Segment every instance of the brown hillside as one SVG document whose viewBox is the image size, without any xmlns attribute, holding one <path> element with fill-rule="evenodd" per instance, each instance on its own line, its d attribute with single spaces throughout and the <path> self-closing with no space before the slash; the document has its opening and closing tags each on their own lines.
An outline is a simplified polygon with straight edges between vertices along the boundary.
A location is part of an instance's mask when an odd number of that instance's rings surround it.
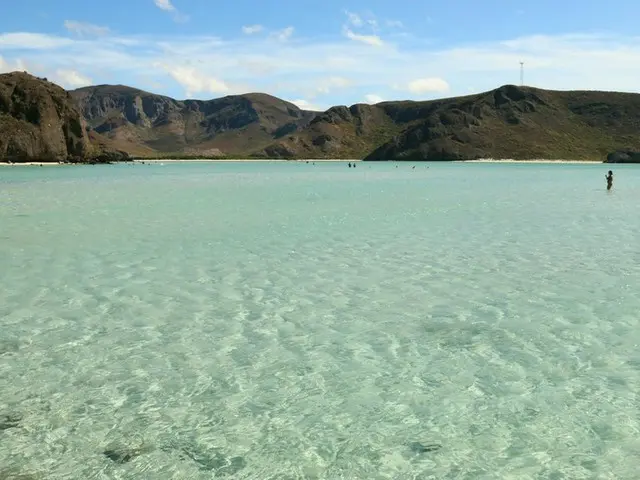
<svg viewBox="0 0 640 480">
<path fill-rule="evenodd" d="M 485 158 L 531 159 L 535 158 L 603 160 L 609 152 L 620 149 L 640 150 L 640 95 L 632 93 L 585 91 L 553 91 L 507 85 L 481 94 L 422 102 L 405 101 L 386 102 L 371 106 L 335 107 L 315 118 L 308 127 L 261 150 L 263 156 L 286 158 L 363 158 L 367 160 L 459 160 Z"/>
<path fill-rule="evenodd" d="M 33 160 L 46 162 L 55 161 L 79 161 L 92 155 L 92 148 L 84 127 L 84 120 L 67 92 L 57 85 L 22 72 L 14 72 L 0 75 L 0 149 L 0 160 L 20 162 Z"/>
<path fill-rule="evenodd" d="M 52 83 L 24 72 L 14 72 L 0 75 L 0 161 L 23 162 L 33 161 L 48 162 L 100 162 L 125 160 L 129 157 L 124 151 L 120 151 L 106 139 L 98 135 L 87 135 L 85 120 L 68 92 Z"/>
<path fill-rule="evenodd" d="M 296 131 L 307 124 L 315 114 L 302 110 L 290 103 L 269 95 L 258 93 L 230 96 L 207 101 L 193 100 L 181 101 L 124 86 L 101 85 L 74 90 L 71 94 L 79 106 L 89 125 L 93 130 L 109 138 L 123 149 L 135 155 L 146 156 L 180 154 L 216 156 L 223 155 L 235 156 L 248 154 L 257 149 L 265 146 L 282 136 Z"/>
<path fill-rule="evenodd" d="M 640 149 L 640 95 L 628 93 L 585 91 L 553 91 L 507 85 L 483 94 L 421 103 L 420 119 L 366 156 L 367 160 L 460 160 L 480 158 L 547 159 L 570 159 L 603 160 L 609 152 L 621 148 Z"/>
<path fill-rule="evenodd" d="M 0 140 L 0 154 L 5 158 L 55 160 L 92 156 L 89 140 L 95 145 L 93 151 L 122 151 L 139 157 L 178 156 L 292 158 L 364 158 L 368 160 L 460 160 L 486 157 L 524 159 L 534 158 L 603 160 L 611 151 L 640 151 L 640 94 L 588 91 L 554 91 L 508 85 L 481 94 L 422 102 L 402 101 L 368 105 L 338 106 L 321 113 L 308 112 L 278 98 L 258 93 L 230 96 L 207 101 L 193 100 L 180 101 L 124 86 L 103 85 L 74 90 L 70 95 L 84 117 L 92 135 L 84 134 L 83 122 L 65 92 L 57 86 L 21 73 L 0 76 L 0 126 L 4 134 Z"/>
</svg>

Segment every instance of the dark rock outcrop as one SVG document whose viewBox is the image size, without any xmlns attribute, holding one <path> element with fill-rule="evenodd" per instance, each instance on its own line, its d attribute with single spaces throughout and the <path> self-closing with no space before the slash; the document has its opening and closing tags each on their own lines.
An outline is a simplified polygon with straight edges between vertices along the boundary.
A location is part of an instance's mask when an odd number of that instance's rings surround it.
<svg viewBox="0 0 640 480">
<path fill-rule="evenodd" d="M 0 75 L 0 155 L 0 159 L 16 162 L 35 161 L 51 162 L 68 161 L 80 161 L 92 155 L 93 150 L 85 130 L 84 119 L 65 90 L 54 84 L 22 72 L 14 72 Z"/>
<path fill-rule="evenodd" d="M 99 141 L 100 136 L 96 134 L 92 136 L 88 134 L 85 120 L 68 92 L 52 83 L 23 72 L 0 74 L 0 161 L 8 161 L 17 163 L 34 161 L 45 162 L 100 163 L 127 159 L 127 154 L 113 150 L 106 139 Z"/>
<path fill-rule="evenodd" d="M 605 163 L 640 163 L 640 151 L 623 150 L 619 150 L 608 154 Z"/>
</svg>

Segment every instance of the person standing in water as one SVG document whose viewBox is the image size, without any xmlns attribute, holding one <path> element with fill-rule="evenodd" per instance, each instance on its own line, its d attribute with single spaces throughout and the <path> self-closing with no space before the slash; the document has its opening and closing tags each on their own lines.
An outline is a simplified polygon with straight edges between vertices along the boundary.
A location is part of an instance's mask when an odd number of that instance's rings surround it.
<svg viewBox="0 0 640 480">
<path fill-rule="evenodd" d="M 607 175 L 605 176 L 607 183 L 607 190 L 611 190 L 613 182 L 613 174 L 611 170 L 609 170 Z"/>
</svg>

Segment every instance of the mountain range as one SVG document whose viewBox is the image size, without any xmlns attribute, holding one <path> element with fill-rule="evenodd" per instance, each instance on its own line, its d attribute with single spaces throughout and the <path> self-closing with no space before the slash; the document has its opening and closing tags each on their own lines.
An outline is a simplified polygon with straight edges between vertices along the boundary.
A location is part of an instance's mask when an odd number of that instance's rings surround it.
<svg viewBox="0 0 640 480">
<path fill-rule="evenodd" d="M 0 75 L 0 158 L 13 160 L 70 161 L 90 158 L 99 161 L 116 160 L 130 156 L 142 158 L 266 158 L 283 159 L 358 158 L 368 160 L 462 160 L 482 158 L 602 160 L 615 150 L 640 151 L 640 94 L 596 91 L 556 91 L 509 85 L 478 94 L 427 101 L 400 101 L 333 107 L 324 112 L 305 111 L 291 103 L 263 93 L 236 95 L 210 100 L 178 100 L 122 85 L 99 85 L 67 91 L 49 81 L 19 72 Z"/>
</svg>

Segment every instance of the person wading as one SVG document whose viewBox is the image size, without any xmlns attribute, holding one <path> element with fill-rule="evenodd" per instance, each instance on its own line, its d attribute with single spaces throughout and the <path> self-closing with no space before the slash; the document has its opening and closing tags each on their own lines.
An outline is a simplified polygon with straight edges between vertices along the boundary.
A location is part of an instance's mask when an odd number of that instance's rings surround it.
<svg viewBox="0 0 640 480">
<path fill-rule="evenodd" d="M 613 182 L 613 174 L 611 170 L 609 170 L 607 175 L 605 176 L 607 183 L 607 190 L 611 190 Z"/>
</svg>

